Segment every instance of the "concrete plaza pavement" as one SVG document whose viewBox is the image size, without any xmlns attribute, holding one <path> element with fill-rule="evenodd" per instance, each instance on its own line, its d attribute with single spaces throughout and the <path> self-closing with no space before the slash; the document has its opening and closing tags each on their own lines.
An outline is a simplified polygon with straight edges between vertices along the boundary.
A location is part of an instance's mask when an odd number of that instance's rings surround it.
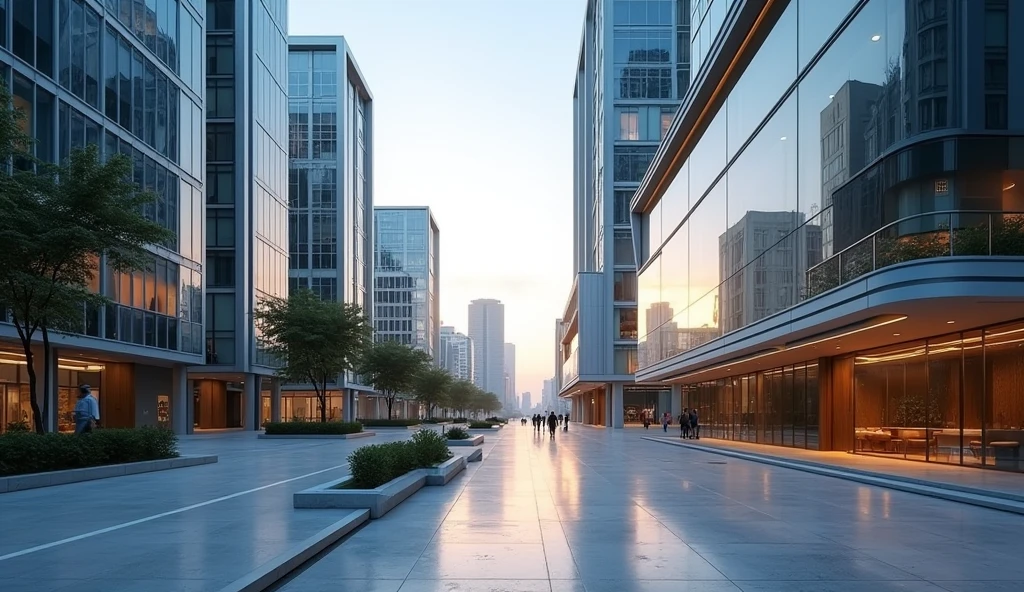
<svg viewBox="0 0 1024 592">
<path fill-rule="evenodd" d="M 886 592 L 1006 592 L 1024 590 L 1024 563 L 1020 562 L 1024 516 L 955 503 L 644 440 L 639 430 L 605 430 L 574 426 L 569 433 L 559 431 L 554 440 L 534 434 L 531 426 L 508 425 L 486 459 L 443 488 L 426 488 L 380 520 L 373 521 L 280 587 L 281 592 L 357 591 L 362 592 L 671 592 L 688 591 L 715 592 Z"/>
<path fill-rule="evenodd" d="M 394 431 L 359 440 L 258 440 L 254 432 L 231 432 L 184 437 L 179 443 L 182 454 L 218 454 L 219 462 L 215 464 L 57 486 L 0 495 L 0 592 L 94 591 L 99 592 L 214 592 L 348 514 L 348 510 L 293 510 L 292 493 L 346 474 L 348 453 L 365 444 L 409 438 L 410 432 Z"/>
</svg>

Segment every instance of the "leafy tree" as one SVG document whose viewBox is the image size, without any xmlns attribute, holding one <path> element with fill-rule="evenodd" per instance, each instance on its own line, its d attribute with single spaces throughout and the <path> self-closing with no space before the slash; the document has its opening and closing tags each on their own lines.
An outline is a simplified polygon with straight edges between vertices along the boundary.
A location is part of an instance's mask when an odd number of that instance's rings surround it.
<svg viewBox="0 0 1024 592">
<path fill-rule="evenodd" d="M 432 417 L 434 408 L 445 404 L 448 398 L 448 390 L 452 383 L 452 377 L 446 370 L 434 365 L 427 365 L 417 375 L 413 387 L 416 400 L 426 407 L 427 417 Z"/>
<path fill-rule="evenodd" d="M 430 362 L 430 357 L 424 352 L 391 340 L 375 342 L 367 349 L 357 372 L 384 397 L 388 411 L 388 419 L 392 418 L 394 403 L 398 396 L 413 391 L 418 376 Z"/>
<path fill-rule="evenodd" d="M 486 414 L 498 411 L 502 408 L 502 403 L 495 394 L 478 390 L 473 396 L 471 405 L 473 410 Z"/>
<path fill-rule="evenodd" d="M 451 408 L 463 415 L 465 415 L 466 410 L 471 408 L 475 397 L 481 390 L 471 382 L 466 380 L 458 380 L 453 383 L 449 389 L 449 403 Z"/>
<path fill-rule="evenodd" d="M 268 344 L 267 351 L 278 358 L 282 364 L 277 373 L 284 379 L 292 382 L 311 383 L 319 404 L 321 422 L 327 422 L 327 384 L 353 368 L 369 342 L 372 330 L 361 308 L 353 304 L 321 300 L 309 289 L 301 289 L 286 298 L 269 298 L 259 304 L 255 313 L 256 326 Z"/>
<path fill-rule="evenodd" d="M 0 83 L 0 161 L 8 163 L 0 175 L 0 295 L 0 310 L 7 310 L 16 329 L 26 360 L 33 416 L 37 433 L 45 430 L 43 418 L 50 415 L 49 372 L 44 376 L 42 408 L 38 404 L 38 386 L 32 344 L 41 338 L 45 366 L 50 366 L 50 332 L 74 333 L 83 331 L 86 307 L 98 307 L 109 300 L 89 288 L 98 271 L 98 264 L 102 256 L 108 269 L 123 273 L 145 269 L 155 260 L 146 245 L 164 244 L 173 238 L 173 233 L 143 216 L 143 208 L 154 200 L 154 195 L 142 191 L 131 181 L 132 163 L 124 154 L 102 162 L 95 144 L 73 152 L 61 166 L 42 162 L 32 156 L 32 140 L 24 130 L 24 115 L 11 105 L 10 93 Z"/>
</svg>

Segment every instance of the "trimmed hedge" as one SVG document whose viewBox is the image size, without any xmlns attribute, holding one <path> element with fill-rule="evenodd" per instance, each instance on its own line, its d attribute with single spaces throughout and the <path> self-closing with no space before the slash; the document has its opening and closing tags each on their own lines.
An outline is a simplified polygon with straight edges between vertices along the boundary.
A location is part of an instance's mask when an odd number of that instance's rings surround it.
<svg viewBox="0 0 1024 592">
<path fill-rule="evenodd" d="M 52 433 L 42 435 L 20 432 L 0 434 L 0 476 L 7 476 L 174 458 L 178 456 L 176 435 L 168 429 L 162 428 L 143 427 L 130 429 L 99 429 L 84 435 Z"/>
<path fill-rule="evenodd" d="M 493 427 L 493 424 L 489 421 L 469 421 L 469 429 L 489 429 Z"/>
<path fill-rule="evenodd" d="M 446 440 L 438 433 L 432 430 L 423 429 L 416 432 L 411 440 L 364 446 L 359 448 L 349 455 L 348 460 L 353 479 L 351 487 L 371 489 L 382 485 L 415 469 L 434 466 L 450 458 L 452 454 L 448 448 Z"/>
<path fill-rule="evenodd" d="M 284 422 L 266 422 L 265 427 L 265 433 L 269 435 L 342 435 L 363 432 L 363 425 L 357 422 L 347 422 L 333 421 L 325 422 L 303 421 L 286 421 Z"/>
<path fill-rule="evenodd" d="M 460 417 L 452 419 L 452 423 L 468 423 L 468 419 L 464 417 Z"/>
<path fill-rule="evenodd" d="M 491 416 L 484 420 L 496 424 L 508 424 L 508 419 L 495 416 Z"/>
<path fill-rule="evenodd" d="M 428 418 L 422 420 L 422 423 L 427 424 L 438 424 L 443 422 L 444 420 L 437 418 Z"/>
<path fill-rule="evenodd" d="M 415 419 L 365 419 L 360 421 L 364 427 L 409 427 L 421 424 L 421 420 Z"/>
<path fill-rule="evenodd" d="M 463 427 L 451 427 L 446 431 L 445 435 L 447 439 L 452 440 L 464 440 L 469 438 L 470 436 L 469 432 Z"/>
</svg>

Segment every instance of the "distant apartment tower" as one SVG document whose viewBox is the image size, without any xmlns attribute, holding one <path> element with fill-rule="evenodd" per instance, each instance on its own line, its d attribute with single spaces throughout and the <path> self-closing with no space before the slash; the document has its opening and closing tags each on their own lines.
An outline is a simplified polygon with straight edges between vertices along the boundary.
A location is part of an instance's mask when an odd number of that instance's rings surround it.
<svg viewBox="0 0 1024 592">
<path fill-rule="evenodd" d="M 452 377 L 459 380 L 475 381 L 473 341 L 464 334 L 455 331 L 454 327 L 443 325 L 440 329 L 440 339 L 438 365 L 447 370 Z"/>
<path fill-rule="evenodd" d="M 428 207 L 375 207 L 374 212 L 375 237 L 374 252 L 374 310 L 375 339 L 380 340 L 392 340 L 418 348 L 437 360 L 439 356 L 440 327 L 439 296 L 439 233 L 437 225 Z"/>
<path fill-rule="evenodd" d="M 360 306 L 367 315 L 372 315 L 370 288 L 374 271 L 368 259 L 372 253 L 373 219 L 372 140 L 372 95 L 344 37 L 291 36 L 289 40 L 288 126 L 289 146 L 288 194 L 289 290 L 310 289 L 323 300 L 345 302 Z M 355 418 L 355 391 L 370 391 L 350 373 L 329 386 L 328 418 Z M 284 418 L 317 416 L 317 401 L 309 385 L 288 385 L 284 402 Z"/>
<path fill-rule="evenodd" d="M 517 407 L 516 402 L 516 349 L 514 344 L 510 343 L 504 343 L 504 371 L 506 378 L 504 397 L 505 409 L 513 409 Z"/>
<path fill-rule="evenodd" d="M 504 305 L 497 299 L 479 299 L 471 301 L 468 312 L 468 333 L 473 345 L 476 374 L 474 382 L 478 387 L 503 398 L 505 391 L 504 339 L 505 335 L 504 318 Z"/>
<path fill-rule="evenodd" d="M 274 377 L 278 362 L 266 353 L 252 315 L 262 300 L 288 295 L 288 206 L 285 182 L 288 169 L 288 70 L 287 7 L 285 3 L 211 1 L 207 3 L 205 79 L 206 102 L 206 366 L 193 372 L 196 397 L 194 425 L 203 428 L 243 427 L 257 430 L 262 416 L 267 419 L 279 388 Z"/>
<path fill-rule="evenodd" d="M 521 399 L 521 410 L 523 414 L 528 414 L 532 408 L 532 394 L 529 392 L 523 392 Z"/>
</svg>

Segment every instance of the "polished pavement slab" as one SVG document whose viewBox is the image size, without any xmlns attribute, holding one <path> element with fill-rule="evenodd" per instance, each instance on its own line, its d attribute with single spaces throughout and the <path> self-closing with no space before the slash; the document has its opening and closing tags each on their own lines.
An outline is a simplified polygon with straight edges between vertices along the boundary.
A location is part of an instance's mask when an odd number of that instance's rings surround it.
<svg viewBox="0 0 1024 592">
<path fill-rule="evenodd" d="M 643 440 L 638 430 L 600 430 L 576 426 L 570 433 L 558 432 L 555 439 L 534 434 L 531 426 L 508 425 L 485 460 L 442 488 L 426 488 L 383 518 L 369 524 L 281 587 L 282 592 L 358 591 L 363 592 L 626 592 L 633 591 L 858 592 L 869 588 L 874 592 L 1004 592 L 1024 590 L 1024 562 L 1019 561 L 1024 517 Z"/>
<path fill-rule="evenodd" d="M 360 445 L 409 437 L 409 432 L 397 432 L 360 440 L 256 440 L 256 433 L 231 432 L 183 438 L 180 447 L 182 454 L 219 454 L 217 464 L 78 483 L 0 495 L 0 592 L 96 591 L 183 592 L 215 591 L 343 517 L 348 510 L 305 511 L 292 509 L 292 493 L 344 475 L 347 469 L 346 455 Z"/>
</svg>

